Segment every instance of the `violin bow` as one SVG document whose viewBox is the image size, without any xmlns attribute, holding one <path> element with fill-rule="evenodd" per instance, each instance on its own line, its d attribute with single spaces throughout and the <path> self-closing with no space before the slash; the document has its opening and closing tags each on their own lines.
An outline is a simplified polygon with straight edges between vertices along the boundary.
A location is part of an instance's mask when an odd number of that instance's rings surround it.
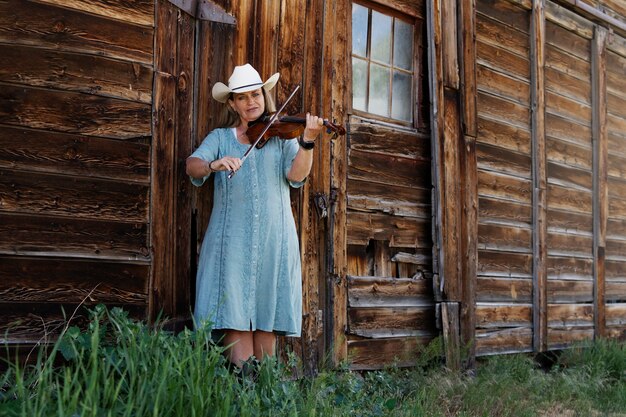
<svg viewBox="0 0 626 417">
<path fill-rule="evenodd" d="M 280 114 L 284 109 L 288 103 L 299 89 L 301 85 L 297 85 L 290 95 L 278 110 L 273 114 L 263 130 L 259 135 L 255 141 L 251 145 L 244 154 L 241 159 L 242 164 L 246 160 L 250 153 L 255 147 L 259 142 L 270 127 L 278 118 Z M 237 171 L 230 171 L 228 175 L 228 179 L 232 178 Z"/>
</svg>

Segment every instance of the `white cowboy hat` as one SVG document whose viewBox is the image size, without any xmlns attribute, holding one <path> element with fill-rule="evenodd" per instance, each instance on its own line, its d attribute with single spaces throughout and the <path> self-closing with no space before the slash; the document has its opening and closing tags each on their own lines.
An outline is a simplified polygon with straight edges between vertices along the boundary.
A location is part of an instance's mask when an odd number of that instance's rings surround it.
<svg viewBox="0 0 626 417">
<path fill-rule="evenodd" d="M 249 64 L 246 64 L 242 66 L 236 66 L 228 82 L 228 86 L 218 81 L 212 88 L 212 95 L 214 99 L 220 102 L 225 103 L 228 99 L 231 93 L 241 93 L 255 90 L 262 87 L 267 91 L 271 90 L 275 85 L 279 78 L 279 73 L 276 73 L 270 77 L 267 81 L 263 82 L 258 72 Z"/>
</svg>

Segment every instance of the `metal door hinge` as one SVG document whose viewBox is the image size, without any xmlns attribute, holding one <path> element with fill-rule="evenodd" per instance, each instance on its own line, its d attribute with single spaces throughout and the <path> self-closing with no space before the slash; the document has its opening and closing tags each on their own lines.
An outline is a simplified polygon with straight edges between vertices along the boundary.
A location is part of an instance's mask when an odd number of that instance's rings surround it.
<svg viewBox="0 0 626 417">
<path fill-rule="evenodd" d="M 168 1 L 195 18 L 208 21 L 228 24 L 236 26 L 237 22 L 236 18 L 227 12 L 220 6 L 209 0 L 168 0 Z"/>
</svg>

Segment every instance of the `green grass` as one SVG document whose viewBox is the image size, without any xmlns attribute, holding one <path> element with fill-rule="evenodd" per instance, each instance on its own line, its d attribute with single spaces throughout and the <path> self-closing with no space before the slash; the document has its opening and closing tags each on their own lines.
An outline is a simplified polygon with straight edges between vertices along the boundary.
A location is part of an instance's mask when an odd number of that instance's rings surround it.
<svg viewBox="0 0 626 417">
<path fill-rule="evenodd" d="M 96 307 L 87 330 L 69 327 L 50 352 L 40 351 L 36 362 L 24 369 L 12 362 L 0 378 L 0 416 L 66 416 L 70 417 L 141 416 L 423 416 L 579 416 L 626 415 L 626 347 L 618 342 L 604 340 L 564 351 L 549 371 L 542 370 L 532 359 L 524 355 L 497 356 L 481 359 L 472 375 L 448 372 L 441 365 L 441 348 L 439 339 L 420 353 L 418 366 L 410 369 L 391 368 L 383 371 L 356 373 L 346 369 L 322 370 L 313 378 L 295 378 L 289 371 L 299 366 L 293 354 L 286 365 L 268 359 L 261 364 L 257 379 L 240 378 L 226 367 L 222 349 L 211 341 L 209 330 L 185 331 L 177 335 L 129 319 L 122 310 Z"/>
</svg>

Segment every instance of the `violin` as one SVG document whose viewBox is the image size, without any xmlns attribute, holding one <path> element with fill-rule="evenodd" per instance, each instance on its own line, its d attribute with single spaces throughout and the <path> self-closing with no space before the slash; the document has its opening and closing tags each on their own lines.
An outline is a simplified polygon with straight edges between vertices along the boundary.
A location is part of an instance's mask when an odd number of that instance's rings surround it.
<svg viewBox="0 0 626 417">
<path fill-rule="evenodd" d="M 249 123 L 247 132 L 248 137 L 256 137 L 256 139 L 250 146 L 241 158 L 242 165 L 254 148 L 261 148 L 272 137 L 278 136 L 283 139 L 291 139 L 301 135 L 304 131 L 307 118 L 295 116 L 290 116 L 278 117 L 287 104 L 294 96 L 300 87 L 298 84 L 287 99 L 277 111 L 270 115 L 265 115 L 258 119 L 258 122 Z M 336 125 L 327 121 L 323 122 L 326 127 L 328 132 L 334 132 L 335 138 L 338 134 L 345 135 L 345 129 L 341 126 Z M 235 175 L 235 171 L 230 171 L 227 178 L 231 179 Z"/>
<path fill-rule="evenodd" d="M 249 123 L 246 133 L 249 137 L 257 138 L 261 135 L 263 136 L 256 145 L 256 149 L 261 149 L 271 137 L 278 137 L 282 139 L 291 139 L 302 135 L 305 129 L 306 121 L 305 113 L 295 115 L 278 117 L 267 129 L 265 129 L 272 118 L 272 115 L 264 114 L 258 119 Z M 333 138 L 339 135 L 345 135 L 346 132 L 343 126 L 324 120 L 323 124 L 326 128 L 327 133 L 334 133 Z"/>
</svg>

